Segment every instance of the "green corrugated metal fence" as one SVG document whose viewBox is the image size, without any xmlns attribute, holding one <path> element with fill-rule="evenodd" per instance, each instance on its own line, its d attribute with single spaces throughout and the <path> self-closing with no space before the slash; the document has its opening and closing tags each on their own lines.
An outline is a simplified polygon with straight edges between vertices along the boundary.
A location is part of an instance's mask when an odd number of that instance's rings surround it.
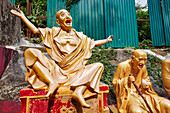
<svg viewBox="0 0 170 113">
<path fill-rule="evenodd" d="M 12 3 L 15 4 L 15 0 L 8 0 Z"/>
<path fill-rule="evenodd" d="M 115 47 L 137 47 L 139 44 L 138 37 L 137 22 L 136 17 L 135 0 L 104 0 L 105 10 L 105 26 L 106 36 L 110 35 L 108 34 L 113 34 L 115 38 L 114 39 L 112 42 L 112 46 Z M 108 45 L 109 47 L 109 44 Z"/>
<path fill-rule="evenodd" d="M 162 4 L 163 18 L 164 24 L 165 38 L 166 46 L 170 46 L 170 0 L 162 0 Z"/>
<path fill-rule="evenodd" d="M 90 37 L 96 40 L 107 38 L 110 35 L 114 35 L 114 40 L 111 42 L 107 44 L 107 46 L 118 47 L 134 47 L 138 46 L 137 21 L 136 23 L 135 1 L 133 0 L 84 0 L 80 0 L 78 4 L 73 5 L 71 10 L 70 11 L 71 14 L 73 19 L 73 26 L 77 31 L 81 31 L 89 37 Z M 61 0 L 48 0 L 47 3 L 48 3 L 47 8 L 47 26 L 49 27 L 58 26 L 56 23 L 56 18 L 55 16 L 57 11 L 61 9 L 65 8 L 65 4 L 66 3 Z"/>
<path fill-rule="evenodd" d="M 150 23 L 151 31 L 152 45 L 155 46 L 170 46 L 170 29 L 169 31 L 170 23 L 170 1 L 168 0 L 148 0 L 148 5 L 149 13 Z"/>
</svg>

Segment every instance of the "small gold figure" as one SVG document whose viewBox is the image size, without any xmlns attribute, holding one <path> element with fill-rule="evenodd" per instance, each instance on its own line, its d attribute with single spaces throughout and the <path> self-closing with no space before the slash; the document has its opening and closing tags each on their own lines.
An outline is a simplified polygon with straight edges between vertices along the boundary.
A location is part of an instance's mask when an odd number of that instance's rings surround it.
<svg viewBox="0 0 170 113">
<path fill-rule="evenodd" d="M 169 86 L 170 80 L 170 57 L 169 59 L 163 60 L 162 63 L 162 83 L 163 81 L 164 88 L 167 93 L 170 99 L 170 84 Z"/>
<path fill-rule="evenodd" d="M 87 36 L 80 32 L 75 31 L 72 27 L 72 18 L 70 14 L 67 10 L 63 9 L 56 13 L 56 23 L 61 27 L 53 27 L 52 29 L 48 28 L 37 28 L 27 19 L 22 11 L 18 7 L 18 11 L 14 10 L 11 10 L 11 13 L 21 18 L 27 26 L 35 34 L 40 34 L 44 43 L 46 49 L 48 53 L 52 60 L 47 59 L 40 50 L 35 49 L 31 48 L 27 49 L 24 53 L 26 66 L 27 68 L 26 76 L 25 80 L 32 86 L 34 90 L 41 90 L 47 87 L 48 91 L 46 96 L 47 98 L 51 96 L 54 92 L 56 90 L 61 86 L 70 86 L 74 91 L 72 95 L 74 99 L 78 100 L 82 106 L 91 107 L 84 101 L 83 94 L 86 89 L 89 89 L 90 91 L 99 92 L 99 84 L 102 73 L 104 68 L 102 63 L 97 63 L 87 65 L 86 64 L 91 55 L 91 51 L 94 46 L 99 46 L 107 43 L 113 41 L 113 36 L 109 36 L 107 39 L 95 41 L 87 37 Z"/>
<path fill-rule="evenodd" d="M 153 112 L 154 113 L 170 113 L 170 102 L 169 100 L 158 96 L 152 89 L 150 79 L 149 79 L 145 63 L 146 63 L 147 59 L 147 54 L 142 50 L 134 50 L 132 55 L 131 59 L 125 61 L 120 63 L 117 68 L 115 72 L 114 77 L 112 82 L 116 96 L 118 109 L 120 113 L 146 113 L 150 112 L 145 102 L 142 97 L 141 97 L 137 91 L 137 90 L 132 82 L 134 83 L 134 81 L 137 87 L 138 87 L 140 92 L 145 98 L 150 107 Z M 133 76 L 128 76 L 131 74 Z"/>
</svg>

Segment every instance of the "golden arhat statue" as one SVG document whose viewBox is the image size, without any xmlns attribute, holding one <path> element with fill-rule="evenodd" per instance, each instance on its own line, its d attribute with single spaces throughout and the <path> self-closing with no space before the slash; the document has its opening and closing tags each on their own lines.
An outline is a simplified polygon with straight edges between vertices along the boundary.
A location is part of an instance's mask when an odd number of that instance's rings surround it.
<svg viewBox="0 0 170 113">
<path fill-rule="evenodd" d="M 170 84 L 169 86 L 170 80 L 170 57 L 169 59 L 163 60 L 162 63 L 162 83 L 163 81 L 164 88 L 167 93 L 170 99 Z"/>
<path fill-rule="evenodd" d="M 78 100 L 82 106 L 89 107 L 91 106 L 86 103 L 84 97 L 83 99 L 83 94 L 86 89 L 88 89 L 93 92 L 99 92 L 99 84 L 102 73 L 104 68 L 102 63 L 97 63 L 92 64 L 84 66 L 87 62 L 91 55 L 91 51 L 94 46 L 99 46 L 107 43 L 112 41 L 113 36 L 109 36 L 107 39 L 95 41 L 87 37 L 87 36 L 80 32 L 75 31 L 72 27 L 72 18 L 70 14 L 67 10 L 63 9 L 56 13 L 56 23 L 61 27 L 53 27 L 52 29 L 48 28 L 37 28 L 27 19 L 22 11 L 18 7 L 18 11 L 14 10 L 11 10 L 11 13 L 21 18 L 27 26 L 35 34 L 40 34 L 44 43 L 46 49 L 48 53 L 52 60 L 47 59 L 40 50 L 35 49 L 31 48 L 27 49 L 24 54 L 25 58 L 26 67 L 27 67 L 26 77 L 26 81 L 32 86 L 34 90 L 40 90 L 46 88 L 48 89 L 47 98 L 51 96 L 54 92 L 56 90 L 61 86 L 70 86 L 74 91 L 72 95 L 74 99 Z"/>
<path fill-rule="evenodd" d="M 142 50 L 134 50 L 132 55 L 131 59 L 125 61 L 120 63 L 117 68 L 115 72 L 114 77 L 112 82 L 116 96 L 117 100 L 118 111 L 121 113 L 148 113 L 152 111 L 154 113 L 170 113 L 170 102 L 169 100 L 158 96 L 152 89 L 150 79 L 149 79 L 145 63 L 146 63 L 147 59 L 147 54 Z M 131 75 L 133 76 L 128 76 Z M 145 101 L 143 100 L 146 99 Z"/>
</svg>

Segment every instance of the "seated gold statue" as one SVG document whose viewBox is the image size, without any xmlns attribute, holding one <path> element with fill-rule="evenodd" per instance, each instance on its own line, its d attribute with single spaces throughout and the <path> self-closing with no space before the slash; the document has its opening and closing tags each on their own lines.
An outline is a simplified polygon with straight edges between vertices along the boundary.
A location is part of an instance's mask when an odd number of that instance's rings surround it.
<svg viewBox="0 0 170 113">
<path fill-rule="evenodd" d="M 34 90 L 40 90 L 45 88 L 49 89 L 46 97 L 50 97 L 54 92 L 56 90 L 61 86 L 70 86 L 74 91 L 72 95 L 74 99 L 78 100 L 82 106 L 89 107 L 91 106 L 87 104 L 84 99 L 83 94 L 87 87 L 90 91 L 99 92 L 99 85 L 100 79 L 104 68 L 102 63 L 96 63 L 85 66 L 87 62 L 91 55 L 91 51 L 94 46 L 99 46 L 107 43 L 112 41 L 113 36 L 109 36 L 107 39 L 95 41 L 89 38 L 81 32 L 78 32 L 71 28 L 72 26 L 72 18 L 70 14 L 67 10 L 63 9 L 56 13 L 56 23 L 61 27 L 53 27 L 52 29 L 48 28 L 36 28 L 25 16 L 22 11 L 18 8 L 19 11 L 11 10 L 11 13 L 21 18 L 24 22 L 31 30 L 34 34 L 40 34 L 44 43 L 46 49 L 48 53 L 52 60 L 47 59 L 40 50 L 35 49 L 31 48 L 27 49 L 24 54 L 25 58 L 26 67 L 27 67 L 26 77 L 26 81 L 32 86 Z"/>
<path fill-rule="evenodd" d="M 169 59 L 163 60 L 162 63 L 162 83 L 163 81 L 164 88 L 167 93 L 170 99 L 170 84 L 169 86 L 170 80 L 170 57 Z"/>
<path fill-rule="evenodd" d="M 139 88 L 140 91 L 146 99 L 146 100 L 150 107 L 153 112 L 154 113 L 170 113 L 170 102 L 169 100 L 162 97 L 159 97 L 153 90 L 151 86 L 151 83 L 149 78 L 148 75 L 145 63 L 146 63 L 147 59 L 147 54 L 142 50 L 134 50 L 131 59 L 125 61 L 120 63 L 117 68 L 115 72 L 114 77 L 112 83 L 114 87 L 115 94 L 116 94 L 118 110 L 121 113 L 149 113 L 149 110 L 146 104 L 142 98 L 139 94 L 136 89 L 132 83 L 134 81 Z M 131 74 L 133 76 L 128 76 Z"/>
</svg>

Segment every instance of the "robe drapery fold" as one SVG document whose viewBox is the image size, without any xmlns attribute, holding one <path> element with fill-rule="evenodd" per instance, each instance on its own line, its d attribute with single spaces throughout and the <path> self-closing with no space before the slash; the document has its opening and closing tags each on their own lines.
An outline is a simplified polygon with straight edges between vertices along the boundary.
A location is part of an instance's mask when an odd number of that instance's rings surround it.
<svg viewBox="0 0 170 113">
<path fill-rule="evenodd" d="M 62 30 L 61 28 L 57 27 L 53 27 L 52 29 L 48 28 L 39 28 L 42 38 L 42 40 L 49 55 L 52 59 L 53 60 L 50 60 L 43 55 L 41 51 L 34 49 L 30 49 L 26 50 L 25 54 L 26 65 L 28 70 L 26 74 L 26 81 L 30 83 L 33 88 L 38 90 L 43 88 L 47 86 L 46 85 L 43 81 L 39 80 L 32 68 L 32 67 L 36 61 L 37 63 L 37 61 L 42 64 L 45 68 L 49 70 L 50 74 L 58 84 L 67 85 L 65 86 L 69 85 L 72 87 L 80 86 L 81 85 L 85 85 L 94 90 L 92 91 L 99 92 L 99 84 L 102 73 L 104 68 L 102 64 L 100 63 L 96 63 L 85 66 L 85 65 L 92 54 L 91 52 L 93 47 L 95 46 L 94 41 L 89 38 L 81 32 L 77 32 L 73 29 L 71 30 L 73 34 L 70 34 Z M 68 49 L 73 48 L 71 51 L 67 51 L 63 50 L 64 46 L 62 45 L 61 38 L 65 38 L 64 40 L 70 44 Z M 70 38 L 66 38 L 63 36 L 67 36 L 65 35 L 71 36 L 75 39 Z M 76 39 L 78 43 L 74 44 Z"/>
<path fill-rule="evenodd" d="M 114 75 L 113 81 L 112 82 L 116 96 L 118 109 L 120 113 L 129 113 L 131 112 L 130 109 L 134 109 L 140 107 L 140 109 L 142 109 L 147 112 L 149 112 L 149 110 L 146 105 L 144 101 L 140 95 L 138 93 L 136 89 L 132 83 L 128 83 L 128 78 L 129 74 L 131 74 L 133 70 L 131 68 L 131 60 L 127 60 L 127 61 L 122 62 L 118 65 Z M 141 92 L 146 99 L 154 113 L 161 113 L 161 109 L 165 109 L 160 105 L 163 105 L 166 100 L 163 98 L 158 96 L 153 90 L 151 86 L 151 83 L 147 73 L 146 66 L 144 66 L 143 69 L 140 69 L 139 73 L 136 73 L 135 82 L 136 84 L 139 88 Z M 148 82 L 149 88 L 146 90 L 142 89 L 141 86 L 141 80 L 143 79 Z M 167 101 L 168 103 L 168 100 Z"/>
<path fill-rule="evenodd" d="M 162 71 L 161 69 L 162 73 L 162 80 L 164 87 L 164 88 L 170 98 L 170 84 L 169 86 L 170 80 L 170 57 L 169 59 L 163 60 L 162 63 Z"/>
</svg>

